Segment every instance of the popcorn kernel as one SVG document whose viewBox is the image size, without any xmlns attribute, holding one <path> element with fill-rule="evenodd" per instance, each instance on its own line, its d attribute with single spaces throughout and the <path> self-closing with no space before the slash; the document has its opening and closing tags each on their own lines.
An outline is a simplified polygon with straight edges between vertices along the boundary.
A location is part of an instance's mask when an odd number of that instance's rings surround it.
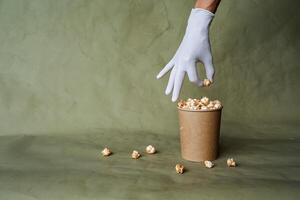
<svg viewBox="0 0 300 200">
<path fill-rule="evenodd" d="M 176 172 L 176 173 L 181 174 L 185 173 L 184 172 L 184 166 L 181 164 L 176 164 L 175 168 Z"/>
<path fill-rule="evenodd" d="M 200 100 L 203 105 L 205 105 L 205 106 L 209 104 L 209 98 L 205 97 L 202 97 L 201 100 Z"/>
<path fill-rule="evenodd" d="M 204 79 L 203 84 L 203 86 L 207 87 L 211 85 L 212 83 L 213 82 L 208 79 Z"/>
<path fill-rule="evenodd" d="M 138 151 L 134 150 L 131 155 L 131 156 L 133 159 L 137 159 L 141 157 L 141 155 Z"/>
<path fill-rule="evenodd" d="M 222 105 L 217 103 L 217 104 L 214 105 L 215 110 L 216 109 L 220 109 L 222 106 Z"/>
<path fill-rule="evenodd" d="M 113 153 L 109 150 L 111 149 L 108 149 L 106 146 L 101 152 L 103 156 L 109 156 Z"/>
<path fill-rule="evenodd" d="M 232 158 L 228 158 L 227 161 L 227 166 L 230 167 L 236 167 L 237 165 L 234 159 Z"/>
<path fill-rule="evenodd" d="M 214 164 L 210 161 L 204 161 L 204 164 L 206 168 L 213 168 L 214 166 Z"/>
<path fill-rule="evenodd" d="M 156 153 L 156 151 L 155 147 L 151 146 L 153 145 L 149 145 L 146 147 L 146 151 L 148 154 L 152 154 Z"/>
</svg>

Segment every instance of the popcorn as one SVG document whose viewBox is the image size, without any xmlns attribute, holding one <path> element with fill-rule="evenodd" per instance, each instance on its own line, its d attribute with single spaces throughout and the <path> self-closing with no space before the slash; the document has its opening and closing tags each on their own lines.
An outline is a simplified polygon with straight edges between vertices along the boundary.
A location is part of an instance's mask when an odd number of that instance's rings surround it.
<svg viewBox="0 0 300 200">
<path fill-rule="evenodd" d="M 200 100 L 203 105 L 207 106 L 209 103 L 209 98 L 205 97 L 202 97 L 201 100 Z"/>
<path fill-rule="evenodd" d="M 218 100 L 214 100 L 213 102 L 212 100 L 213 104 L 220 104 L 222 103 Z"/>
<path fill-rule="evenodd" d="M 215 105 L 211 100 L 207 106 L 207 108 L 211 109 L 214 108 Z"/>
<path fill-rule="evenodd" d="M 201 106 L 201 110 L 208 110 L 208 107 L 206 106 Z"/>
<path fill-rule="evenodd" d="M 184 172 L 184 166 L 181 164 L 176 164 L 175 169 L 178 174 L 183 174 Z"/>
<path fill-rule="evenodd" d="M 220 101 L 218 100 L 209 100 L 209 98 L 205 97 L 200 98 L 202 99 L 192 99 L 190 98 L 185 101 L 186 100 L 180 100 L 177 105 L 179 109 L 193 110 L 198 111 L 200 110 L 205 111 L 214 110 L 222 108 L 222 105 Z"/>
<path fill-rule="evenodd" d="M 215 109 L 219 109 L 223 106 L 220 104 L 215 104 L 214 107 Z"/>
<path fill-rule="evenodd" d="M 149 145 L 146 147 L 146 151 L 148 154 L 152 154 L 156 153 L 156 151 L 155 147 L 151 146 L 153 145 Z"/>
<path fill-rule="evenodd" d="M 177 105 L 178 105 L 178 108 L 184 108 L 186 106 L 186 102 L 184 100 L 180 100 Z"/>
<path fill-rule="evenodd" d="M 131 155 L 131 156 L 133 159 L 137 159 L 141 157 L 141 155 L 138 151 L 134 150 Z"/>
<path fill-rule="evenodd" d="M 101 151 L 101 152 L 103 156 L 108 156 L 112 154 L 113 153 L 109 150 L 111 149 L 105 148 Z"/>
<path fill-rule="evenodd" d="M 227 166 L 230 167 L 236 167 L 237 165 L 234 159 L 232 158 L 228 158 L 227 161 Z"/>
<path fill-rule="evenodd" d="M 210 161 L 204 161 L 204 164 L 206 168 L 213 168 L 214 166 L 214 164 Z"/>
<path fill-rule="evenodd" d="M 207 87 L 211 85 L 213 83 L 208 79 L 204 79 L 203 84 L 203 86 Z"/>
</svg>

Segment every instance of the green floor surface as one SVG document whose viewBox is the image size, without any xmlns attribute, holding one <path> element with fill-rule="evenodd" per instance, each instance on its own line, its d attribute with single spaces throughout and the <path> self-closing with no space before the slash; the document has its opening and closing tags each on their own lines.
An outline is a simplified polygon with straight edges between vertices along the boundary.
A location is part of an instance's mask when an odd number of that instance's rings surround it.
<svg viewBox="0 0 300 200">
<path fill-rule="evenodd" d="M 299 153 L 300 147 L 299 126 L 261 126 L 257 129 L 232 123 L 225 123 L 222 128 L 221 153 L 219 159 L 215 161 L 216 166 L 212 169 L 205 169 L 202 164 L 184 161 L 180 157 L 178 133 L 164 135 L 145 132 L 129 133 L 125 131 L 100 131 L 96 133 L 77 135 L 0 136 L 0 199 L 6 200 L 13 199 L 29 200 L 34 199 L 126 199 L 167 199 L 263 199 L 300 199 L 300 164 Z M 138 160 L 130 159 L 130 153 L 134 148 L 142 152 L 147 144 L 152 144 L 157 147 L 158 153 L 154 155 L 144 155 Z M 105 158 L 99 156 L 100 151 L 106 144 L 115 152 L 111 157 Z M 187 172 L 182 175 L 175 174 L 174 167 L 179 161 L 187 167 Z M 228 168 L 225 163 L 227 157 L 234 157 L 239 163 L 238 168 Z"/>
</svg>

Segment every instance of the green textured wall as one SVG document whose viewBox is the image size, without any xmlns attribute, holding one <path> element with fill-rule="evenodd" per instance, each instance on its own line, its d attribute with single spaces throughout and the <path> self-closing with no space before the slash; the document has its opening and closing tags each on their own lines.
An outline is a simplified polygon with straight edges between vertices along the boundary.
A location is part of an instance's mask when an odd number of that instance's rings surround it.
<svg viewBox="0 0 300 200">
<path fill-rule="evenodd" d="M 131 131 L 146 131 L 164 134 L 174 134 L 177 130 L 177 119 L 176 106 L 164 94 L 167 78 L 158 81 L 154 77 L 174 53 L 184 33 L 187 18 L 194 3 L 193 0 L 77 0 L 0 0 L 0 134 L 88 133 L 110 128 Z M 293 1 L 278 1 L 272 0 L 260 2 L 254 1 L 223 0 L 211 27 L 211 40 L 217 74 L 214 86 L 209 89 L 198 89 L 185 81 L 183 97 L 197 97 L 205 95 L 221 99 L 225 106 L 223 120 L 253 124 L 260 123 L 296 122 L 300 120 L 299 97 L 300 75 L 299 60 L 299 6 Z"/>
</svg>

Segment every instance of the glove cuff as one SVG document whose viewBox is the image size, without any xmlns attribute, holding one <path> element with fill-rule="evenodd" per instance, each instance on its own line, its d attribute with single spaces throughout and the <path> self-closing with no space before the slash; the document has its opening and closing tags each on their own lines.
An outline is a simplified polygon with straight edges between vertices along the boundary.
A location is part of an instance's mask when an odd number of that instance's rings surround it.
<svg viewBox="0 0 300 200">
<path fill-rule="evenodd" d="M 199 8 L 195 8 L 193 9 L 192 10 L 190 16 L 188 20 L 188 24 L 194 27 L 203 27 L 207 28 L 209 27 L 212 20 L 215 14 L 207 10 Z"/>
<path fill-rule="evenodd" d="M 209 16 L 214 17 L 215 14 L 211 12 L 208 10 L 200 8 L 193 8 L 191 12 L 192 13 L 196 13 L 194 14 L 199 13 L 201 13 L 201 15 L 205 15 Z"/>
</svg>

